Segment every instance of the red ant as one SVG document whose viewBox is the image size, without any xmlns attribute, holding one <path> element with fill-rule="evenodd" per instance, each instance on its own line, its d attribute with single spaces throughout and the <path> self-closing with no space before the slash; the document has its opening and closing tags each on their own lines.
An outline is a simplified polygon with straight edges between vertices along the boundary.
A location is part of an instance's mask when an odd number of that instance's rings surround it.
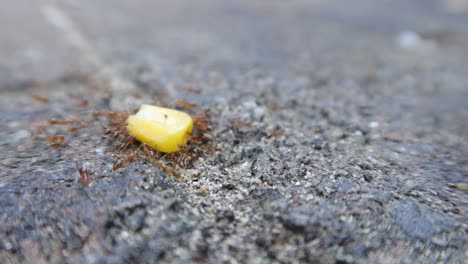
<svg viewBox="0 0 468 264">
<path fill-rule="evenodd" d="M 147 157 L 156 159 L 159 153 L 157 150 L 154 150 L 145 143 L 142 143 L 140 147 L 142 150 L 143 154 Z"/>
<path fill-rule="evenodd" d="M 77 162 L 76 163 L 76 167 L 78 170 L 80 176 L 79 180 L 83 185 L 87 187 L 89 185 L 90 181 L 90 177 L 92 173 L 90 170 Z"/>
<path fill-rule="evenodd" d="M 268 139 L 281 136 L 282 135 L 286 132 L 285 131 L 284 129 L 278 129 L 268 136 L 267 135 L 267 139 Z"/>
<path fill-rule="evenodd" d="M 173 169 L 165 165 L 161 162 L 157 162 L 155 165 L 156 167 L 160 169 L 167 174 L 170 174 L 174 176 L 175 178 L 180 179 L 181 177 L 182 176 Z"/>
<path fill-rule="evenodd" d="M 65 119 L 61 120 L 52 119 L 48 120 L 48 122 L 50 125 L 70 125 L 75 123 L 75 120 Z"/>
<path fill-rule="evenodd" d="M 66 140 L 66 138 L 62 135 L 55 135 L 50 137 L 49 136 L 48 141 L 49 141 L 51 146 L 55 147 L 59 147 L 59 146 L 63 145 L 63 144 Z"/>
<path fill-rule="evenodd" d="M 200 94 L 201 92 L 201 90 L 193 88 L 194 87 L 188 87 L 184 89 L 186 92 L 196 94 Z"/>
<path fill-rule="evenodd" d="M 49 101 L 49 99 L 38 95 L 33 95 L 30 97 L 35 100 L 42 103 L 48 103 Z"/>
<path fill-rule="evenodd" d="M 236 118 L 233 118 L 229 120 L 235 124 L 235 126 L 239 126 L 252 127 L 252 124 L 248 122 L 241 121 L 241 120 Z"/>
<path fill-rule="evenodd" d="M 197 106 L 194 104 L 192 104 L 185 101 L 180 100 L 176 102 L 176 104 L 182 107 L 192 111 Z"/>
<path fill-rule="evenodd" d="M 274 111 L 283 110 L 284 108 L 284 107 L 279 105 L 275 103 L 271 103 L 267 105 L 267 107 Z"/>
<path fill-rule="evenodd" d="M 133 153 L 129 155 L 124 159 L 120 160 L 118 163 L 114 164 L 113 169 L 115 171 L 116 171 L 122 167 L 124 165 L 128 164 L 133 161 L 133 159 L 137 157 L 139 155 L 135 152 L 133 152 Z"/>
<path fill-rule="evenodd" d="M 82 129 L 89 127 L 90 123 L 86 122 L 81 122 L 83 123 L 70 127 L 68 131 L 73 134 Z"/>
<path fill-rule="evenodd" d="M 210 132 L 213 130 L 211 126 L 211 122 L 207 117 L 209 110 L 205 110 L 205 111 L 195 115 L 193 117 L 195 127 L 203 133 L 204 132 Z"/>
<path fill-rule="evenodd" d="M 84 121 L 78 118 L 56 119 L 49 119 L 46 124 L 42 125 L 38 128 L 38 132 L 44 132 L 48 125 L 68 126 L 68 133 L 74 133 L 89 126 L 100 119 L 106 120 L 109 124 L 105 129 L 104 134 L 112 139 L 121 142 L 115 145 L 121 159 L 113 165 L 113 170 L 116 171 L 138 159 L 152 164 L 166 173 L 174 176 L 175 178 L 180 179 L 181 175 L 177 172 L 176 168 L 187 168 L 191 163 L 199 158 L 198 151 L 220 151 L 217 148 L 207 145 L 210 138 L 207 134 L 213 130 L 212 124 L 208 117 L 209 110 L 192 115 L 194 124 L 189 145 L 183 146 L 179 146 L 179 151 L 171 154 L 162 154 L 146 144 L 142 143 L 137 143 L 135 138 L 127 133 L 127 120 L 131 112 L 123 113 L 107 111 L 97 112 L 92 113 L 90 120 Z M 97 85 L 84 76 L 79 75 L 77 80 L 90 89 L 95 90 L 99 89 L 108 93 L 111 97 L 111 89 L 107 83 Z M 89 184 L 91 172 L 87 169 L 77 163 L 76 165 L 80 175 L 80 180 L 86 187 Z M 52 146 L 59 146 L 67 140 L 64 135 L 56 135 L 48 139 Z M 195 104 L 180 100 L 175 102 L 175 104 L 193 113 L 197 107 Z M 78 101 L 75 107 L 85 107 L 89 105 L 89 101 L 76 96 L 71 98 Z M 187 87 L 186 91 L 191 93 L 198 94 L 202 91 Z M 35 100 L 46 103 L 48 99 L 36 95 Z M 167 94 L 161 93 L 158 99 L 163 100 Z M 247 123 L 238 123 L 237 125 L 247 125 Z M 162 161 L 165 157 L 166 161 Z"/>
</svg>

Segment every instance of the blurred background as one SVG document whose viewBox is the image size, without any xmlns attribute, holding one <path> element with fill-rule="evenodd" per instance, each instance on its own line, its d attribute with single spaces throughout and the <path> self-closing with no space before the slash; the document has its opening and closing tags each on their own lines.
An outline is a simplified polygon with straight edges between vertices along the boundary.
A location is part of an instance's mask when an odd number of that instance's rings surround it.
<svg viewBox="0 0 468 264">
<path fill-rule="evenodd" d="M 466 39 L 468 1 L 464 0 L 389 0 L 373 1 L 369 0 L 341 1 L 308 0 L 278 1 L 216 1 L 210 0 L 194 1 L 158 1 L 86 0 L 80 1 L 66 0 L 60 1 L 44 0 L 38 1 L 1 1 L 0 18 L 0 86 L 3 91 L 28 82 L 54 79 L 69 71 L 90 71 L 90 64 L 96 67 L 96 58 L 102 63 L 111 64 L 145 63 L 154 68 L 161 67 L 161 62 L 167 60 L 171 62 L 202 58 L 219 65 L 211 65 L 218 71 L 221 66 L 228 67 L 238 61 L 260 63 L 273 67 L 293 66 L 295 60 L 327 52 L 326 58 L 345 56 L 340 53 L 357 46 L 365 48 L 391 44 L 396 40 L 403 48 L 414 47 L 425 52 L 436 52 L 439 44 L 444 48 L 464 48 L 456 40 Z M 454 56 L 467 56 L 465 51 Z"/>
</svg>

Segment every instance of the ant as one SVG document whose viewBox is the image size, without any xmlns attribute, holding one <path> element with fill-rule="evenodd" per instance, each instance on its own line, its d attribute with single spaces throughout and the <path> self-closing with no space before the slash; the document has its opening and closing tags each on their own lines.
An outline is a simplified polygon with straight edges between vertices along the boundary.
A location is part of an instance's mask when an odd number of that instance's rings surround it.
<svg viewBox="0 0 468 264">
<path fill-rule="evenodd" d="M 194 124 L 194 125 L 201 133 L 210 132 L 214 129 L 211 126 L 212 124 L 210 120 L 209 120 L 207 116 L 209 111 L 209 109 L 208 109 L 203 112 L 200 113 L 193 116 Z"/>
<path fill-rule="evenodd" d="M 189 103 L 185 101 L 180 100 L 176 102 L 176 105 L 178 105 L 189 110 L 193 111 L 195 109 L 196 105 L 191 103 Z"/>
<path fill-rule="evenodd" d="M 146 144 L 147 143 L 142 143 L 140 147 L 140 148 L 142 152 L 146 157 L 155 159 L 158 158 L 159 152 L 157 150 L 153 149 Z"/>
<path fill-rule="evenodd" d="M 239 126 L 252 127 L 252 124 L 249 122 L 241 121 L 241 120 L 236 118 L 233 118 L 229 120 L 234 123 L 235 126 Z"/>
<path fill-rule="evenodd" d="M 79 101 L 76 105 L 77 107 L 84 108 L 88 106 L 89 105 L 89 101 L 85 99 L 83 99 Z"/>
<path fill-rule="evenodd" d="M 58 120 L 54 119 L 50 119 L 49 121 L 48 119 L 48 123 L 51 125 L 70 125 L 75 123 L 75 120 L 66 119 Z"/>
<path fill-rule="evenodd" d="M 49 99 L 38 95 L 33 95 L 30 97 L 36 101 L 42 103 L 48 103 L 49 101 Z"/>
<path fill-rule="evenodd" d="M 222 149 L 207 145 L 208 146 L 202 146 L 200 147 L 202 151 L 203 150 L 207 152 L 217 152 L 222 150 Z"/>
<path fill-rule="evenodd" d="M 173 169 L 165 165 L 161 162 L 160 161 L 156 163 L 155 166 L 163 171 L 164 173 L 169 174 L 170 174 L 176 178 L 178 179 L 182 178 L 180 177 L 182 176 Z"/>
<path fill-rule="evenodd" d="M 190 142 L 186 145 L 179 145 L 179 149 L 176 153 L 163 154 L 144 143 L 142 143 L 137 147 L 135 138 L 129 135 L 126 129 L 127 125 L 127 119 L 130 114 L 104 113 L 95 114 L 101 116 L 107 116 L 109 119 L 109 125 L 104 134 L 116 140 L 120 138 L 122 143 L 116 146 L 118 151 L 123 154 L 134 146 L 138 148 L 132 150 L 112 167 L 115 171 L 130 163 L 136 158 L 153 164 L 167 174 L 172 175 L 179 180 L 181 176 L 176 170 L 176 168 L 186 169 L 192 162 L 198 160 L 197 148 L 201 150 L 212 152 L 220 150 L 216 148 L 205 144 L 211 139 L 205 135 L 213 130 L 211 122 L 208 118 L 208 111 L 204 111 L 193 116 L 194 124 L 192 132 L 190 136 Z M 197 106 L 183 101 L 178 101 L 177 104 L 191 111 Z M 154 159 L 158 162 L 153 163 Z"/>
<path fill-rule="evenodd" d="M 180 100 L 175 102 L 177 106 L 184 109 L 192 115 L 193 121 L 193 127 L 188 144 L 183 146 L 181 144 L 178 151 L 174 153 L 168 154 L 161 153 L 144 143 L 137 142 L 134 136 L 130 135 L 127 130 L 127 121 L 128 117 L 137 111 L 126 112 L 96 111 L 89 113 L 89 118 L 75 117 L 48 120 L 38 128 L 38 132 L 45 133 L 48 126 L 61 126 L 67 129 L 65 131 L 71 134 L 88 127 L 94 124 L 94 122 L 108 122 L 104 127 L 104 135 L 108 138 L 112 139 L 114 148 L 119 159 L 113 166 L 113 171 L 117 171 L 123 167 L 133 162 L 137 159 L 154 165 L 154 166 L 180 180 L 181 176 L 177 170 L 186 168 L 192 166 L 193 161 L 198 160 L 201 153 L 219 151 L 220 149 L 210 145 L 210 134 L 213 130 L 212 122 L 209 117 L 209 110 L 197 112 L 198 105 Z M 75 79 L 91 90 L 101 90 L 111 97 L 112 93 L 108 83 L 96 84 L 90 79 L 79 74 Z M 80 175 L 80 181 L 83 185 L 88 186 L 90 181 L 91 171 L 80 164 L 76 163 L 76 166 Z M 92 101 L 78 96 L 70 96 L 77 103 L 73 104 L 76 109 L 81 108 L 88 107 Z M 57 147 L 66 142 L 67 138 L 63 135 L 56 135 L 48 138 L 51 146 Z M 34 100 L 45 103 L 50 100 L 40 96 L 33 96 Z M 190 87 L 185 90 L 190 93 L 198 94 L 202 91 Z M 163 92 L 159 96 L 158 100 L 163 100 L 168 94 Z M 164 102 L 160 102 L 159 105 L 164 106 Z"/>
<path fill-rule="evenodd" d="M 62 145 L 66 140 L 66 138 L 62 135 L 57 135 L 59 134 L 52 136 L 48 138 L 48 142 L 49 141 L 51 146 L 54 147 L 58 147 Z"/>
<path fill-rule="evenodd" d="M 267 105 L 267 107 L 274 111 L 283 110 L 284 108 L 284 107 L 275 103 L 271 103 Z"/>
<path fill-rule="evenodd" d="M 48 124 L 51 125 L 60 125 L 69 126 L 68 132 L 73 134 L 82 129 L 90 126 L 90 122 L 85 122 L 80 119 L 80 118 L 72 116 L 71 118 L 67 119 L 60 119 L 62 120 L 52 119 L 48 120 Z"/>
<path fill-rule="evenodd" d="M 278 137 L 284 134 L 285 132 L 285 130 L 283 129 L 278 129 L 268 136 L 267 135 L 267 139 L 272 139 L 270 138 Z"/>
<path fill-rule="evenodd" d="M 193 88 L 194 87 L 188 87 L 184 89 L 186 92 L 194 94 L 200 94 L 201 92 L 201 90 Z"/>
<path fill-rule="evenodd" d="M 87 187 L 89 185 L 90 181 L 90 177 L 92 173 L 92 171 L 85 166 L 76 162 L 76 167 L 78 170 L 80 176 L 79 181 L 80 182 L 85 186 Z"/>
<path fill-rule="evenodd" d="M 119 169 L 124 165 L 128 164 L 133 161 L 133 159 L 139 156 L 138 153 L 134 152 L 133 153 L 129 155 L 124 159 L 121 160 L 117 163 L 113 165 L 113 171 L 117 171 Z"/>
<path fill-rule="evenodd" d="M 80 130 L 86 128 L 90 126 L 90 123 L 88 122 L 81 122 L 83 123 L 70 127 L 68 131 L 70 132 L 68 133 L 75 133 Z"/>
</svg>

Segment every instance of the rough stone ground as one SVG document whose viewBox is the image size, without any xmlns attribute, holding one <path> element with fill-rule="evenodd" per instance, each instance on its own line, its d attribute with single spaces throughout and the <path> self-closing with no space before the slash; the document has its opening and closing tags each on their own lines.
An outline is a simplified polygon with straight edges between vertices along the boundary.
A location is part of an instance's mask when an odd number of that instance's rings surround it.
<svg viewBox="0 0 468 264">
<path fill-rule="evenodd" d="M 467 263 L 468 194 L 466 188 L 468 172 L 468 18 L 466 1 L 351 1 L 196 1 L 174 1 L 169 4 L 155 1 L 41 1 L 25 4 L 4 1 L 0 10 L 0 140 L 0 263 L 152 263 L 156 262 L 267 263 Z M 45 141 L 31 141 L 36 126 L 46 119 L 88 115 L 94 110 L 131 109 L 130 103 L 149 102 L 162 93 L 169 94 L 169 101 L 186 100 L 210 109 L 215 129 L 212 137 L 220 152 L 207 152 L 189 169 L 181 171 L 183 179 L 179 181 L 140 159 L 114 173 L 112 167 L 119 159 L 110 146 L 113 142 L 103 137 L 101 123 L 68 136 L 64 146 L 53 148 Z M 71 72 L 79 72 L 110 83 L 113 96 L 109 101 L 103 89 L 95 89 Z M 79 183 L 75 161 L 85 163 L 94 171 L 88 188 Z M 405 30 L 415 31 L 421 39 L 398 42 L 398 34 Z M 31 94 L 50 98 L 47 104 L 32 99 Z M 79 108 L 79 97 L 89 100 L 89 108 Z M 233 118 L 248 122 L 251 126 L 233 125 Z M 281 128 L 285 134 L 271 138 L 267 136 Z M 189 93 L 188 86 L 201 90 L 200 94 Z M 50 135 L 62 128 L 54 127 L 47 130 Z"/>
</svg>

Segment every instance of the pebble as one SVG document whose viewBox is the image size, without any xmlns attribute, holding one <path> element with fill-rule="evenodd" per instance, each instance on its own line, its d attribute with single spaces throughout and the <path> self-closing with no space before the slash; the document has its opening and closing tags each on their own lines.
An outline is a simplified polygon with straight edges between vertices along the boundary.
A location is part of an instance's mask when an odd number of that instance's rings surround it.
<svg viewBox="0 0 468 264">
<path fill-rule="evenodd" d="M 208 195 L 209 193 L 209 189 L 207 185 L 202 185 L 199 189 L 199 193 L 204 196 Z"/>
<path fill-rule="evenodd" d="M 459 190 L 464 191 L 468 191 L 468 184 L 462 183 L 459 183 L 455 184 L 455 187 Z"/>
<path fill-rule="evenodd" d="M 420 45 L 422 41 L 422 39 L 419 34 L 413 31 L 407 30 L 405 30 L 400 32 L 397 36 L 395 41 L 397 45 L 401 48 L 407 49 L 411 49 L 416 47 Z"/>
<path fill-rule="evenodd" d="M 402 228 L 410 237 L 424 240 L 431 239 L 436 234 L 444 230 L 451 230 L 454 226 L 454 220 L 445 216 L 440 215 L 432 211 L 431 209 L 413 202 L 398 202 L 400 201 L 391 203 L 386 209 L 394 216 L 396 224 Z"/>
<path fill-rule="evenodd" d="M 307 216 L 299 214 L 290 214 L 292 215 L 287 215 L 280 218 L 280 219 L 282 223 L 285 228 L 291 230 L 292 232 L 301 233 L 305 230 L 309 222 L 309 218 Z"/>
<path fill-rule="evenodd" d="M 20 130 L 11 135 L 11 141 L 16 143 L 24 140 L 31 137 L 31 133 L 29 131 L 25 130 Z"/>
<path fill-rule="evenodd" d="M 375 121 L 373 121 L 369 123 L 369 128 L 374 128 L 372 129 L 377 128 L 378 128 L 380 124 L 377 122 Z"/>
</svg>

